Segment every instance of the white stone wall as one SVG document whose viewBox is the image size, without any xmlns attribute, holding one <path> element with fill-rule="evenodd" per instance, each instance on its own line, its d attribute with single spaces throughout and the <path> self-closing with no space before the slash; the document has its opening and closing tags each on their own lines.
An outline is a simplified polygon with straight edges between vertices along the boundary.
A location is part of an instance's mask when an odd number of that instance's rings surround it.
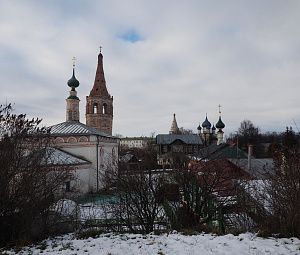
<svg viewBox="0 0 300 255">
<path fill-rule="evenodd" d="M 57 144 L 58 147 L 67 152 L 91 162 L 90 168 L 87 171 L 83 169 L 78 169 L 76 172 L 83 187 L 81 187 L 82 193 L 86 193 L 87 188 L 89 192 L 95 192 L 97 187 L 97 153 L 98 155 L 98 169 L 99 173 L 98 177 L 99 189 L 103 187 L 101 180 L 101 178 L 104 174 L 105 170 L 108 165 L 115 165 L 118 159 L 118 140 L 111 139 L 105 140 L 99 139 L 98 144 L 98 152 L 97 149 L 97 136 L 90 136 L 89 139 L 91 141 L 81 142 L 76 142 L 71 137 L 66 140 L 72 142 L 65 142 Z M 78 137 L 74 138 L 78 140 Z"/>
<path fill-rule="evenodd" d="M 124 138 L 120 140 L 120 146 L 122 146 L 130 148 L 145 148 L 147 145 L 147 141 L 144 139 L 131 139 L 133 138 L 129 139 Z"/>
</svg>

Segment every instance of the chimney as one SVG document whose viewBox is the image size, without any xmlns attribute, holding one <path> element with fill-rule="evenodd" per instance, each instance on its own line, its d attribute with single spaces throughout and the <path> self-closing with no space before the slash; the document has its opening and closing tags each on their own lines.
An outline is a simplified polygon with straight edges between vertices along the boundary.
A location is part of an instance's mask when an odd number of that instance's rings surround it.
<svg viewBox="0 0 300 255">
<path fill-rule="evenodd" d="M 248 169 L 250 172 L 251 168 L 251 161 L 253 150 L 253 145 L 250 145 L 249 143 L 248 148 Z"/>
</svg>

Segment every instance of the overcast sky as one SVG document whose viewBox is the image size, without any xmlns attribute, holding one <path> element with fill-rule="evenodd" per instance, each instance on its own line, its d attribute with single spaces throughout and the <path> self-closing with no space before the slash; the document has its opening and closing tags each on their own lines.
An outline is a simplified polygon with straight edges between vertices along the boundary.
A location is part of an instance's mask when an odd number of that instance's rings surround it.
<svg viewBox="0 0 300 255">
<path fill-rule="evenodd" d="M 152 132 L 159 133 L 168 133 L 174 112 L 179 126 L 195 130 L 197 126 L 204 121 L 206 112 L 211 123 L 215 123 L 218 118 L 218 104 L 222 105 L 222 119 L 226 126 L 224 130 L 227 135 L 237 130 L 241 121 L 249 118 L 264 131 L 283 131 L 286 125 L 295 127 L 293 120 L 300 126 L 300 1 L 295 0 L 221 1 L 180 1 L 154 0 L 148 1 L 110 0 L 106 1 L 92 0 L 37 1 L 0 0 L 0 103 L 13 102 L 17 111 L 33 116 L 43 118 L 44 125 L 52 125 L 65 121 L 65 99 L 68 95 L 69 88 L 66 84 L 72 73 L 72 56 L 76 57 L 76 76 L 80 83 L 78 94 L 80 100 L 81 122 L 85 123 L 85 99 L 92 87 L 94 81 L 99 47 L 103 47 L 105 77 L 109 93 L 114 97 L 114 119 L 113 132 L 127 136 L 148 135 Z"/>
</svg>

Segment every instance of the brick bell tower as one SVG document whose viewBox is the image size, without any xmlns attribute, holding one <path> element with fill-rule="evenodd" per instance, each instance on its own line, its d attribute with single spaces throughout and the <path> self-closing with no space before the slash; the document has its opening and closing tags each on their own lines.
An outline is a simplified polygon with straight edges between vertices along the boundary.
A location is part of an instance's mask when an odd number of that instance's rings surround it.
<svg viewBox="0 0 300 255">
<path fill-rule="evenodd" d="M 98 62 L 94 84 L 92 89 L 90 92 L 89 96 L 86 97 L 86 125 L 94 128 L 109 135 L 112 135 L 113 113 L 113 97 L 108 93 L 105 80 L 103 68 L 103 56 L 101 52 L 101 47 L 100 52 L 98 56 Z"/>
</svg>

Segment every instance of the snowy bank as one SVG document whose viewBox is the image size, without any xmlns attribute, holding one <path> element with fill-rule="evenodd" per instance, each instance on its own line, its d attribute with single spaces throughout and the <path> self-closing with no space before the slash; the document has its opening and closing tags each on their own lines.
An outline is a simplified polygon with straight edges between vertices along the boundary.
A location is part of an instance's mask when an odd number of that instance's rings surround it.
<svg viewBox="0 0 300 255">
<path fill-rule="evenodd" d="M 95 255 L 106 255 L 137 254 L 141 255 L 146 254 L 176 255 L 189 254 L 199 254 L 204 255 L 208 254 L 227 255 L 260 254 L 300 254 L 300 241 L 296 238 L 280 238 L 282 239 L 270 238 L 266 239 L 257 237 L 253 234 L 249 233 L 245 233 L 238 236 L 229 235 L 221 236 L 216 236 L 208 234 L 203 234 L 188 236 L 180 234 L 148 235 L 122 234 L 103 234 L 97 238 L 79 239 L 74 238 L 72 234 L 46 240 L 40 244 L 30 247 L 26 247 L 18 253 L 11 251 L 7 251 L 3 254 L 43 254 L 48 255 L 53 254 L 75 254 L 80 255 L 84 254 Z"/>
</svg>

